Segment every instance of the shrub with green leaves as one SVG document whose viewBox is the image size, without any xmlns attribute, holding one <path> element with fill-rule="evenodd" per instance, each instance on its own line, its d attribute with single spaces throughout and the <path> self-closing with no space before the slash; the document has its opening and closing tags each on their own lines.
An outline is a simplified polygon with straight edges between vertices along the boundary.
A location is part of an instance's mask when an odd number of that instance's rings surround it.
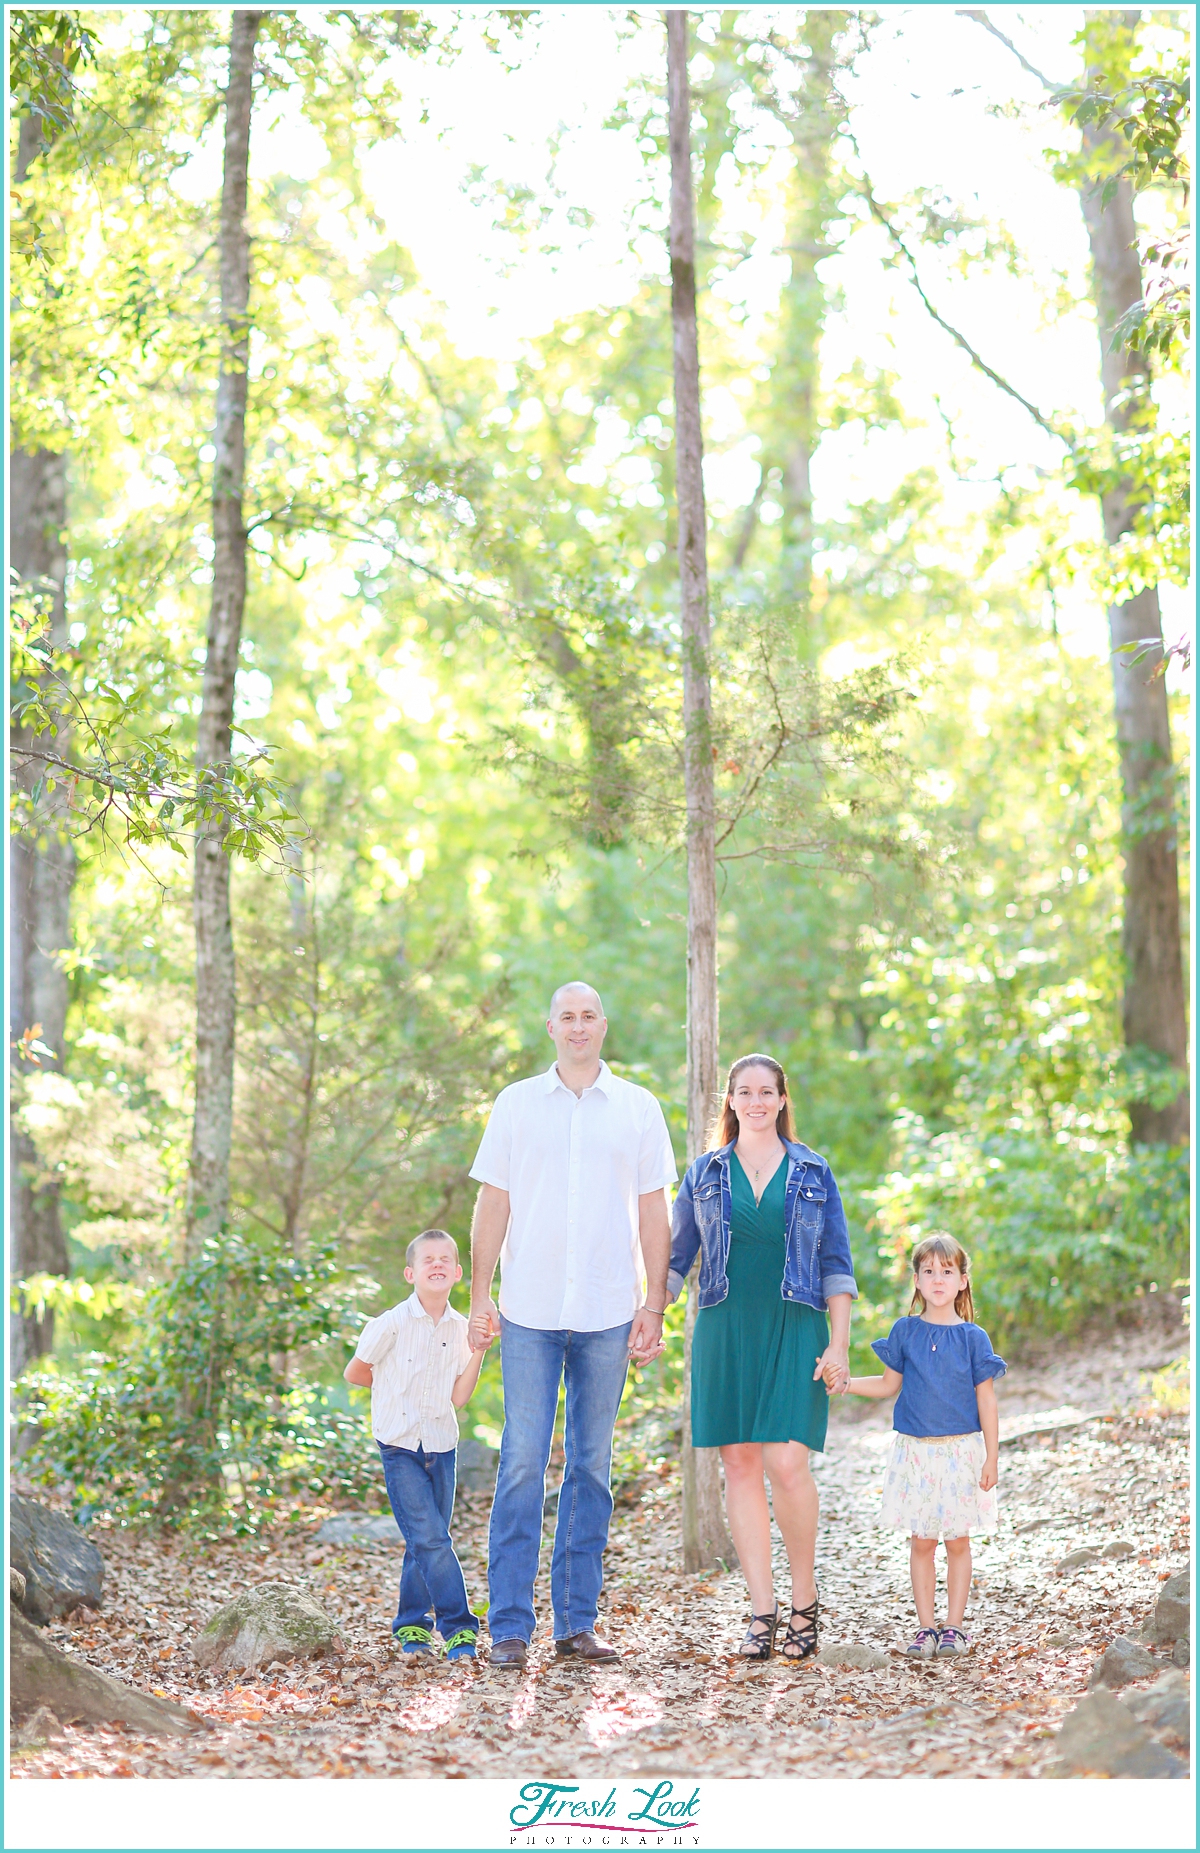
<svg viewBox="0 0 1200 1853">
<path fill-rule="evenodd" d="M 1155 1145 L 1122 1150 L 1098 1141 L 1037 1136 L 1029 1131 L 980 1135 L 962 1128 L 932 1135 L 915 1119 L 908 1126 L 900 1168 L 874 1193 L 897 1294 L 897 1310 L 906 1310 L 911 1285 L 907 1259 L 915 1242 L 935 1229 L 947 1229 L 971 1254 L 977 1317 L 999 1344 L 1019 1335 L 1072 1331 L 1087 1317 L 1106 1310 L 1115 1314 L 1148 1291 L 1167 1290 L 1188 1270 L 1188 1168 L 1184 1153 Z"/>
<path fill-rule="evenodd" d="M 332 1353 L 339 1368 L 360 1324 L 356 1306 L 366 1284 L 340 1269 L 330 1248 L 302 1258 L 228 1234 L 210 1242 L 167 1283 L 149 1291 L 131 1348 L 116 1355 L 93 1353 L 76 1375 L 30 1374 L 20 1385 L 19 1413 L 30 1429 L 21 1467 L 34 1481 L 70 1487 L 76 1507 L 199 1525 L 231 1521 L 238 1531 L 255 1531 L 272 1503 L 337 1495 L 359 1499 L 378 1490 L 378 1466 L 362 1416 L 349 1413 L 315 1382 L 323 1358 Z"/>
</svg>

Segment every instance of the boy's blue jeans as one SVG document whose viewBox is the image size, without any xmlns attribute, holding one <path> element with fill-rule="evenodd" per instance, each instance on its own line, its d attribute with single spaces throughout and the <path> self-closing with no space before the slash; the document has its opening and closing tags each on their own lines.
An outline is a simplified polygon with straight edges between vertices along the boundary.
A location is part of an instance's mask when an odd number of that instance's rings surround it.
<svg viewBox="0 0 1200 1853">
<path fill-rule="evenodd" d="M 432 1630 L 435 1621 L 444 1641 L 463 1629 L 478 1630 L 478 1620 L 470 1610 L 463 1573 L 456 1555 L 449 1530 L 455 1495 L 456 1449 L 428 1453 L 422 1448 L 408 1450 L 379 1442 L 389 1502 L 406 1546 L 399 1588 L 398 1610 L 393 1623 L 393 1633 L 408 1625 Z"/>
<path fill-rule="evenodd" d="M 613 1505 L 609 1482 L 613 1433 L 628 1366 L 629 1322 L 606 1330 L 582 1332 L 525 1328 L 501 1316 L 501 1351 L 505 1420 L 489 1537 L 489 1627 L 492 1640 L 531 1640 L 536 1620 L 532 1594 L 539 1561 L 547 1469 L 561 1382 L 565 1379 L 565 1475 L 559 1498 L 551 1572 L 551 1596 L 556 1639 L 593 1629 L 603 1577 L 602 1561 Z"/>
</svg>

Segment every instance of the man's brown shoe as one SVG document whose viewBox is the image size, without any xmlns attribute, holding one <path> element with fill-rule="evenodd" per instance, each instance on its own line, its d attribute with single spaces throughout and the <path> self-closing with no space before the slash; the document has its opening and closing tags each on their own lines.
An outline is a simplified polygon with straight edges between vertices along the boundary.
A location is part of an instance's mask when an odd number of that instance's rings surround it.
<svg viewBox="0 0 1200 1853">
<path fill-rule="evenodd" d="M 489 1665 L 496 1667 L 500 1667 L 512 1670 L 522 1670 L 526 1667 L 527 1644 L 519 1639 L 492 1641 L 489 1657 Z"/>
<path fill-rule="evenodd" d="M 556 1652 L 561 1657 L 577 1657 L 588 1662 L 613 1662 L 621 1657 L 615 1649 L 600 1639 L 591 1631 L 584 1631 L 556 1641 Z"/>
</svg>

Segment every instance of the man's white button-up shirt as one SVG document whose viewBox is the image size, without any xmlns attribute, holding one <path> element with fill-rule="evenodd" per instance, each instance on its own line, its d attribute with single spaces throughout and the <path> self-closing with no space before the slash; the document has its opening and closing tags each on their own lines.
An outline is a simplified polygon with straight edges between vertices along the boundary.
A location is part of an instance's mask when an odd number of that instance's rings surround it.
<svg viewBox="0 0 1200 1853">
<path fill-rule="evenodd" d="M 641 1303 L 643 1270 L 640 1250 L 638 1197 L 674 1183 L 677 1173 L 666 1123 L 658 1100 L 646 1089 L 618 1077 L 602 1062 L 597 1080 L 578 1097 L 561 1081 L 555 1064 L 544 1073 L 504 1088 L 497 1098 L 469 1176 L 509 1192 L 511 1218 L 501 1254 L 500 1310 L 513 1323 L 537 1329 L 587 1331 L 608 1329 L 631 1320 Z"/>
<path fill-rule="evenodd" d="M 375 1440 L 414 1451 L 419 1445 L 429 1452 L 446 1452 L 458 1446 L 459 1426 L 450 1395 L 455 1381 L 471 1359 L 467 1319 L 448 1305 L 436 1325 L 414 1290 L 411 1296 L 365 1324 L 354 1355 L 373 1367 L 371 1403 L 372 1428 Z"/>
</svg>

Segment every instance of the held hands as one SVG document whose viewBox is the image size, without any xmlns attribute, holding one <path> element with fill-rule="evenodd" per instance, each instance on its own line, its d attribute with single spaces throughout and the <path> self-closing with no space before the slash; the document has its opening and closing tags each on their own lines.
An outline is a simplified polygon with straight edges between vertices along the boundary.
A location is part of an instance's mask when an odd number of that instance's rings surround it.
<svg viewBox="0 0 1200 1853">
<path fill-rule="evenodd" d="M 469 1322 L 469 1341 L 473 1351 L 484 1351 L 490 1348 L 494 1338 L 498 1336 L 500 1331 L 498 1311 L 490 1301 L 487 1306 L 472 1312 Z"/>
<path fill-rule="evenodd" d="M 825 1351 L 817 1361 L 812 1380 L 823 1378 L 828 1391 L 832 1394 L 845 1393 L 849 1387 L 851 1373 L 849 1367 L 848 1352 L 835 1352 L 831 1347 Z"/>
<path fill-rule="evenodd" d="M 987 1459 L 982 1470 L 979 1484 L 981 1490 L 988 1491 L 994 1488 L 998 1482 L 998 1465 L 995 1460 Z"/>
<path fill-rule="evenodd" d="M 631 1326 L 628 1344 L 629 1355 L 635 1364 L 646 1365 L 664 1351 L 663 1314 L 653 1313 L 643 1306 L 635 1316 Z"/>
</svg>

